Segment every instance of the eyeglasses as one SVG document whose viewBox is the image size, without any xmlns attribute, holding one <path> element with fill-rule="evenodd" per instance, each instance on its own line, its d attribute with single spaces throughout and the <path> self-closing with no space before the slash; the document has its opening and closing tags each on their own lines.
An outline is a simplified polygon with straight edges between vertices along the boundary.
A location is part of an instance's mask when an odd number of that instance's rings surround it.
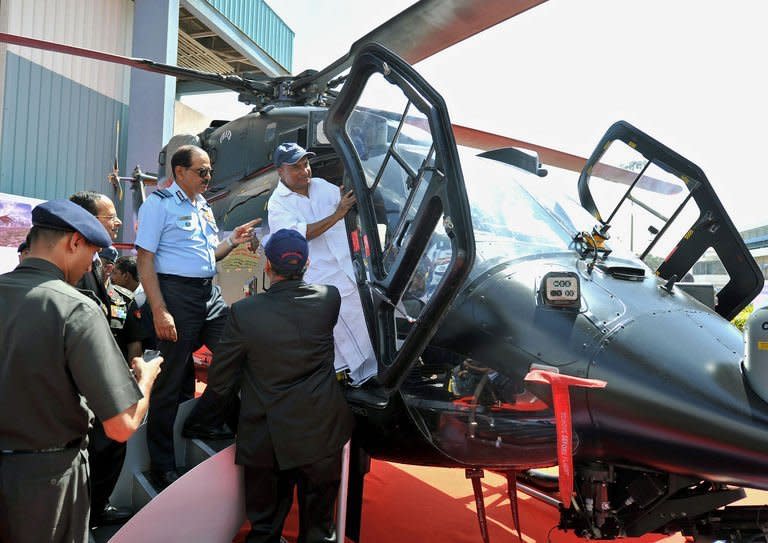
<svg viewBox="0 0 768 543">
<path fill-rule="evenodd" d="M 97 218 L 100 218 L 105 219 L 110 222 L 113 222 L 120 219 L 115 215 L 96 215 Z"/>
<path fill-rule="evenodd" d="M 213 175 L 214 171 L 212 168 L 199 168 L 197 169 L 187 168 L 194 171 L 202 178 Z"/>
</svg>

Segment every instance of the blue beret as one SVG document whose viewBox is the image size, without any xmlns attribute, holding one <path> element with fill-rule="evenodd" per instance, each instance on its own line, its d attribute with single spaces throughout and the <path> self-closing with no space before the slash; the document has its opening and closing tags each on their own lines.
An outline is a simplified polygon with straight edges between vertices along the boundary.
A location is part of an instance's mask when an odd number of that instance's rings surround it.
<svg viewBox="0 0 768 543">
<path fill-rule="evenodd" d="M 32 225 L 42 228 L 72 232 L 78 232 L 92 244 L 102 248 L 111 246 L 112 240 L 104 227 L 97 218 L 82 207 L 68 200 L 51 200 L 35 207 L 32 211 Z"/>
<path fill-rule="evenodd" d="M 308 244 L 305 238 L 298 231 L 291 229 L 281 229 L 270 236 L 264 248 L 265 253 L 276 272 L 290 273 L 302 271 L 305 268 L 308 256 Z"/>
<path fill-rule="evenodd" d="M 295 143 L 283 143 L 277 147 L 274 156 L 274 163 L 277 168 L 284 164 L 293 165 L 306 156 L 315 156 L 315 153 L 306 151 L 304 148 Z"/>
<path fill-rule="evenodd" d="M 105 248 L 101 250 L 98 254 L 100 258 L 114 263 L 118 257 L 118 252 L 116 248 L 111 246 Z"/>
</svg>

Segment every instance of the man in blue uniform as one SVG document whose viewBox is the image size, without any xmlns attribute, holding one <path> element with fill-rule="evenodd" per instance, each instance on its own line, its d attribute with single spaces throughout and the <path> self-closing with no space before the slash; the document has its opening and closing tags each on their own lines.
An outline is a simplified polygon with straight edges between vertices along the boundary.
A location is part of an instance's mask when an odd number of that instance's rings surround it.
<svg viewBox="0 0 768 543">
<path fill-rule="evenodd" d="M 0 323 L 0 397 L 5 408 L 0 410 L 0 541 L 27 542 L 84 542 L 88 541 L 89 487 L 87 433 L 92 412 L 102 421 L 105 434 L 116 441 L 126 441 L 139 425 L 145 415 L 152 385 L 160 369 L 161 357 L 147 363 L 136 357 L 132 362 L 136 378 L 132 377 L 99 306 L 72 286 L 90 269 L 97 249 L 110 245 L 111 240 L 97 219 L 81 207 L 65 199 L 41 204 L 33 209 L 29 256 L 14 270 L 0 277 L 0 305 L 4 313 Z"/>
<path fill-rule="evenodd" d="M 213 172 L 207 153 L 199 147 L 189 145 L 178 148 L 170 161 L 175 181 L 166 189 L 154 191 L 140 208 L 136 242 L 138 271 L 151 309 L 158 345 L 166 361 L 152 398 L 148 420 L 148 444 L 151 461 L 153 484 L 163 488 L 178 478 L 174 456 L 173 431 L 177 408 L 183 396 L 183 391 L 194 378 L 190 355 L 205 343 L 212 351 L 221 336 L 228 310 L 221 296 L 219 287 L 213 285 L 216 261 L 225 257 L 237 245 L 250 240 L 256 220 L 237 227 L 229 237 L 221 241 L 213 213 L 202 195 L 207 189 Z"/>
</svg>

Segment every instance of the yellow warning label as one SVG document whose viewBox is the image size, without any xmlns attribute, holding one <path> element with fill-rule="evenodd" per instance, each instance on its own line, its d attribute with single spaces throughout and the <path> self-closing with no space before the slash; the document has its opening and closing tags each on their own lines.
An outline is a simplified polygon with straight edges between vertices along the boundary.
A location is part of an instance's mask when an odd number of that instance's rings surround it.
<svg viewBox="0 0 768 543">
<path fill-rule="evenodd" d="M 758 350 L 768 350 L 768 341 L 758 341 L 757 347 L 758 345 Z"/>
</svg>

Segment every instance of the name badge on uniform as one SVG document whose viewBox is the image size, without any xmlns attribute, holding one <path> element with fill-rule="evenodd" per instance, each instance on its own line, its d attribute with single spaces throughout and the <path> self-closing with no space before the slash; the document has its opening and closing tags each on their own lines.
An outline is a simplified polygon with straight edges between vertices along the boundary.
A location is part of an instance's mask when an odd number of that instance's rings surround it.
<svg viewBox="0 0 768 543">
<path fill-rule="evenodd" d="M 192 220 L 192 216 L 182 216 L 177 219 L 176 224 L 178 228 L 185 230 L 190 230 L 195 229 Z"/>
</svg>

